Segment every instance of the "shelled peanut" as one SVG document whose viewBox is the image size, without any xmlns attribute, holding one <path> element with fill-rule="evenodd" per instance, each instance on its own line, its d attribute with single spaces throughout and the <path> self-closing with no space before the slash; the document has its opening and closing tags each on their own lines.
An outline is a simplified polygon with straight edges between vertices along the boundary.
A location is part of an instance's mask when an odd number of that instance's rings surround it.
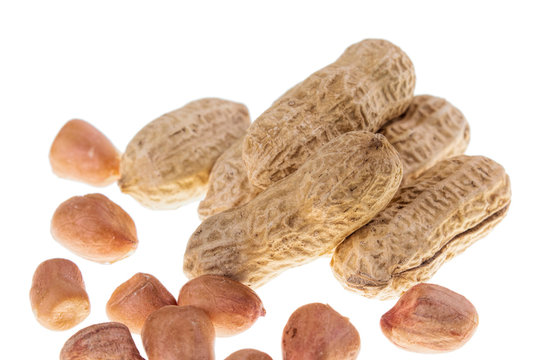
<svg viewBox="0 0 540 360">
<path fill-rule="evenodd" d="M 36 269 L 32 280 L 32 284 L 30 292 L 30 298 L 32 309 L 37 320 L 44 326 L 52 330 L 65 330 L 74 327 L 85 319 L 90 314 L 90 304 L 89 299 L 81 273 L 76 264 L 66 259 L 51 259 L 43 262 Z"/>
</svg>

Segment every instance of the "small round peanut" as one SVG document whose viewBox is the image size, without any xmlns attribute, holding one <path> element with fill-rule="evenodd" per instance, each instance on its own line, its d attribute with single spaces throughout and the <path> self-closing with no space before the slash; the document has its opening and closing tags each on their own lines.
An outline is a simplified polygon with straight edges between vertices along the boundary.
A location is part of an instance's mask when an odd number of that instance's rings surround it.
<svg viewBox="0 0 540 360">
<path fill-rule="evenodd" d="M 36 318 L 40 324 L 49 329 L 54 330 L 64 330 L 72 328 L 84 320 L 90 314 L 90 305 L 84 282 L 81 273 L 76 264 L 68 260 L 59 258 L 45 261 L 39 265 L 35 271 L 30 292 L 30 300 L 32 309 Z"/>
<path fill-rule="evenodd" d="M 386 337 L 397 346 L 406 350 L 424 353 L 448 352 L 463 346 L 473 335 L 478 324 L 478 315 L 474 306 L 464 297 L 446 288 L 433 284 L 421 283 L 414 286 L 402 295 L 394 307 L 382 316 L 380 322 L 381 329 Z"/>
<path fill-rule="evenodd" d="M 178 306 L 170 305 L 161 308 L 147 317 L 141 332 L 142 341 L 149 360 L 170 360 L 185 359 L 212 360 L 215 358 L 214 351 L 215 331 L 211 321 L 207 314 L 202 310 L 192 306 Z"/>
<path fill-rule="evenodd" d="M 260 299 L 254 291 L 241 283 L 223 276 L 213 275 L 203 275 L 189 281 L 182 288 L 179 294 L 178 301 L 178 305 L 193 305 L 205 311 L 213 322 L 216 331 L 216 335 L 220 337 L 231 336 L 242 332 L 251 327 L 258 317 L 264 316 L 266 312 Z"/>
<path fill-rule="evenodd" d="M 238 351 L 237 351 L 228 356 L 225 360 L 272 360 L 272 358 L 267 354 L 263 352 L 253 349 L 243 349 Z"/>
<path fill-rule="evenodd" d="M 56 209 L 51 222 L 51 232 L 56 241 L 74 253 L 86 259 L 102 263 L 113 263 L 126 257 L 136 250 L 138 243 L 135 225 L 130 216 L 119 206 L 101 194 L 89 194 L 89 195 L 73 197 L 64 202 Z"/>
<path fill-rule="evenodd" d="M 290 317 L 284 329 L 282 339 L 282 351 L 284 360 L 352 360 L 357 358 L 360 350 L 360 337 L 355 327 L 350 323 L 348 318 L 342 316 L 329 306 L 319 303 L 311 303 L 303 306 L 297 309 Z"/>
<path fill-rule="evenodd" d="M 176 300 L 157 278 L 149 274 L 137 273 L 131 278 L 116 288 L 106 305 L 106 311 L 110 320 L 120 322 L 128 326 L 131 332 L 139 334 L 146 319 L 151 313 L 166 305 L 176 305 Z"/>
<path fill-rule="evenodd" d="M 85 328 L 76 333 L 65 342 L 60 354 L 60 360 L 145 360 L 140 354 L 127 327 L 121 323 L 110 322 L 93 325 Z"/>
<path fill-rule="evenodd" d="M 96 186 L 106 186 L 116 181 L 120 176 L 119 172 L 120 162 L 120 154 L 111 142 L 100 131 L 90 124 L 82 120 L 75 119 L 67 122 L 58 133 L 51 147 L 49 155 L 49 159 L 54 173 L 60 177 L 83 182 Z"/>
</svg>

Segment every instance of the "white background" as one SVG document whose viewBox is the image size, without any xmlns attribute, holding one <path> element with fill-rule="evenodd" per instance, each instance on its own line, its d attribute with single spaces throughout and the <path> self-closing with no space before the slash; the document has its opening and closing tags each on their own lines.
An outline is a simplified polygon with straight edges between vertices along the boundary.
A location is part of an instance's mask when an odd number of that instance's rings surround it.
<svg viewBox="0 0 540 360">
<path fill-rule="evenodd" d="M 83 118 L 104 132 L 122 151 L 133 135 L 149 121 L 196 98 L 215 96 L 246 103 L 254 119 L 285 91 L 313 72 L 335 60 L 348 45 L 369 37 L 389 39 L 406 51 L 416 66 L 417 92 L 444 97 L 461 109 L 470 122 L 472 139 L 467 153 L 487 155 L 504 165 L 512 180 L 513 198 L 508 216 L 492 233 L 446 265 L 431 280 L 466 296 L 479 311 L 480 325 L 472 340 L 457 352 L 440 355 L 419 355 L 398 349 L 385 338 L 379 328 L 379 319 L 395 302 L 370 300 L 343 289 L 332 275 L 326 258 L 287 272 L 257 290 L 268 313 L 244 334 L 216 340 L 216 359 L 222 359 L 234 351 L 245 347 L 259 348 L 279 360 L 281 332 L 290 314 L 298 307 L 309 302 L 326 302 L 353 321 L 362 339 L 361 359 L 413 359 L 538 358 L 538 313 L 539 201 L 539 57 L 538 13 L 531 2 L 419 2 L 325 2 L 275 1 L 267 2 L 152 2 L 1 1 L 0 18 L 1 224 L 1 357 L 11 359 L 56 359 L 65 340 L 81 328 L 107 320 L 104 306 L 114 288 L 138 271 L 154 274 L 176 296 L 186 279 L 182 272 L 182 258 L 186 241 L 198 225 L 197 202 L 173 211 L 150 211 L 113 186 L 98 188 L 57 178 L 50 170 L 47 150 L 60 127 L 71 118 Z M 50 237 L 49 224 L 55 208 L 68 197 L 94 192 L 104 193 L 131 214 L 137 226 L 140 243 L 138 250 L 129 258 L 108 266 L 87 261 L 65 250 Z M 75 329 L 54 333 L 40 326 L 33 317 L 28 298 L 32 274 L 39 263 L 53 257 L 66 257 L 80 265 L 92 305 L 91 315 Z M 138 335 L 134 337 L 144 355 Z"/>
</svg>

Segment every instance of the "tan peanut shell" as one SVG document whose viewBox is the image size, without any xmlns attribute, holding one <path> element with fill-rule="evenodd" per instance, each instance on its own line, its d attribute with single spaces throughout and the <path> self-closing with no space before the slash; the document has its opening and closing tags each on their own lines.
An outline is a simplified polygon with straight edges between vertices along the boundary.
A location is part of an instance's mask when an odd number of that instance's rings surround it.
<svg viewBox="0 0 540 360">
<path fill-rule="evenodd" d="M 508 210 L 511 194 L 509 178 L 502 166 L 490 159 L 480 156 L 468 156 L 462 155 L 440 162 L 410 184 L 400 189 L 390 204 L 369 223 L 355 232 L 336 248 L 331 263 L 334 274 L 346 288 L 357 291 L 366 296 L 384 299 L 398 296 L 417 283 L 427 281 L 445 262 L 464 251 L 473 243 L 487 234 L 494 226 L 500 222 Z"/>
<path fill-rule="evenodd" d="M 458 109 L 444 99 L 428 95 L 414 96 L 413 101 L 405 113 L 399 117 L 384 125 L 380 131 L 396 149 L 400 155 L 403 165 L 403 185 L 416 178 L 439 161 L 444 159 L 463 154 L 467 148 L 470 138 L 470 132 L 468 122 Z"/>
<path fill-rule="evenodd" d="M 210 170 L 218 157 L 237 140 L 243 136 L 250 123 L 249 112 L 243 104 L 215 98 L 205 98 L 188 103 L 183 107 L 155 119 L 138 132 L 128 145 L 121 160 L 119 185 L 122 191 L 131 195 L 142 204 L 153 209 L 174 209 L 189 201 L 202 195 L 206 190 Z"/>
<path fill-rule="evenodd" d="M 257 118 L 248 130 L 243 145 L 243 157 L 250 182 L 263 189 L 295 171 L 315 152 L 323 145 L 343 133 L 359 130 L 375 132 L 386 122 L 405 112 L 412 100 L 415 83 L 415 75 L 412 62 L 402 50 L 390 42 L 383 40 L 368 39 L 352 45 L 335 62 L 316 72 L 287 92 L 272 104 L 270 108 Z"/>
<path fill-rule="evenodd" d="M 249 182 L 242 158 L 242 140 L 239 140 L 222 154 L 217 160 L 210 174 L 208 191 L 205 197 L 200 203 L 198 209 L 198 214 L 202 220 L 210 216 L 244 204 L 252 200 L 262 189 L 256 187 Z"/>
<path fill-rule="evenodd" d="M 261 300 L 255 292 L 243 284 L 223 276 L 213 275 L 203 275 L 187 282 L 182 288 L 179 294 L 178 301 L 178 305 L 182 306 L 187 305 L 191 305 L 196 307 L 205 311 L 210 318 L 214 326 L 216 332 L 216 336 L 230 336 L 235 335 L 244 331 L 251 327 L 256 320 L 261 316 L 265 316 L 266 312 L 264 308 Z"/>
<path fill-rule="evenodd" d="M 272 358 L 267 354 L 263 352 L 253 349 L 243 349 L 238 351 L 237 351 L 228 356 L 225 360 L 272 360 Z"/>
<path fill-rule="evenodd" d="M 463 114 L 456 108 L 444 99 L 428 95 L 414 96 L 413 101 L 405 113 L 385 124 L 380 131 L 397 150 L 403 163 L 403 185 L 415 178 L 437 162 L 444 159 L 464 153 L 470 140 L 469 126 Z M 209 183 L 209 190 L 205 198 L 199 205 L 199 215 L 203 219 L 215 214 L 244 204 L 250 201 L 263 190 L 249 183 L 246 170 L 241 157 L 241 150 L 239 144 L 235 144 L 218 159 L 211 173 Z"/>
<path fill-rule="evenodd" d="M 334 139 L 324 146 L 294 173 L 263 191 L 250 202 L 240 207 L 217 214 L 205 220 L 190 238 L 184 257 L 184 272 L 191 278 L 206 274 L 224 275 L 250 286 L 259 286 L 285 270 L 311 261 L 330 252 L 351 233 L 365 224 L 387 205 L 399 186 L 402 176 L 402 167 L 397 152 L 382 135 L 360 131 L 348 133 Z"/>
<path fill-rule="evenodd" d="M 66 259 L 51 259 L 43 262 L 36 268 L 33 278 L 30 293 L 31 306 L 35 316 L 39 323 L 51 330 L 65 330 L 74 327 L 85 319 L 90 314 L 90 305 L 84 282 L 80 271 L 76 264 Z"/>
<path fill-rule="evenodd" d="M 135 225 L 131 217 L 120 207 L 102 194 L 90 194 L 83 196 L 76 196 L 69 199 L 59 205 L 54 214 L 51 223 L 51 232 L 55 240 L 72 252 L 86 259 L 101 263 L 112 263 L 120 260 L 132 254 L 137 249 L 138 241 Z"/>
<path fill-rule="evenodd" d="M 149 274 L 138 273 L 116 288 L 106 305 L 106 311 L 110 320 L 123 323 L 134 333 L 139 334 L 146 319 L 151 313 L 164 306 L 171 305 L 177 305 L 176 300 L 173 296 L 161 283 L 158 279 Z"/>
<path fill-rule="evenodd" d="M 60 360 L 145 360 L 140 354 L 127 327 L 121 323 L 110 322 L 93 325 L 82 329 L 67 340 L 62 349 L 60 355 Z"/>
<path fill-rule="evenodd" d="M 382 316 L 380 322 L 381 329 L 385 336 L 397 346 L 410 351 L 425 353 L 435 353 L 452 351 L 461 347 L 472 337 L 478 325 L 478 315 L 473 304 L 461 295 L 441 286 L 425 283 L 421 283 L 414 286 L 403 294 L 394 307 Z"/>
<path fill-rule="evenodd" d="M 74 119 L 67 122 L 61 129 L 54 140 L 49 153 L 49 160 L 54 173 L 60 177 L 83 182 L 96 186 L 105 186 L 114 182 L 119 178 L 120 154 L 113 144 L 107 139 L 103 133 L 87 122 L 79 119 Z"/>
<path fill-rule="evenodd" d="M 204 311 L 192 306 L 174 306 L 172 305 L 163 307 L 150 315 L 145 322 L 141 334 L 142 341 L 149 360 L 175 360 L 182 359 L 205 360 L 214 360 L 215 356 L 214 351 L 215 332 L 211 320 Z"/>
<path fill-rule="evenodd" d="M 342 316 L 328 305 L 317 303 L 311 303 L 303 306 L 297 309 L 290 317 L 284 329 L 282 336 L 282 346 L 283 360 L 353 360 L 357 358 L 360 350 L 360 337 L 358 332 L 355 327 L 351 324 L 348 318 Z"/>
</svg>

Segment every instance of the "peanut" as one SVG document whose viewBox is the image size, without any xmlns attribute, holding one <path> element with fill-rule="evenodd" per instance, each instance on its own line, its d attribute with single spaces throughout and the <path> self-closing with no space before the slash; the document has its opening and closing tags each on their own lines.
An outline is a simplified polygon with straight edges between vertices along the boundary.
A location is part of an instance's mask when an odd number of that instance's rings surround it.
<svg viewBox="0 0 540 360">
<path fill-rule="evenodd" d="M 470 130 L 466 119 L 460 111 L 444 99 L 427 95 L 413 97 L 413 101 L 406 112 L 401 116 L 386 124 L 380 131 L 397 150 L 403 163 L 403 185 L 416 178 L 439 161 L 448 158 L 464 153 L 470 140 Z"/>
<path fill-rule="evenodd" d="M 282 351 L 284 360 L 352 360 L 357 358 L 360 350 L 360 337 L 358 332 L 354 326 L 350 323 L 348 318 L 342 316 L 329 306 L 319 303 L 313 303 L 298 308 L 290 317 L 284 329 L 282 339 Z"/>
<path fill-rule="evenodd" d="M 413 101 L 405 113 L 386 124 L 380 131 L 398 152 L 403 164 L 403 185 L 418 176 L 439 161 L 463 153 L 467 146 L 470 138 L 468 122 L 459 110 L 443 99 L 427 95 L 413 97 Z M 199 216 L 203 219 L 215 214 L 244 204 L 250 201 L 263 190 L 249 183 L 247 172 L 243 163 L 240 144 L 235 144 L 222 155 L 216 162 L 210 175 L 209 184 L 209 190 L 199 206 Z"/>
<path fill-rule="evenodd" d="M 386 122 L 403 113 L 412 100 L 415 83 L 415 76 L 412 62 L 402 50 L 388 41 L 368 39 L 350 46 L 337 61 L 316 72 L 287 92 L 272 104 L 270 108 L 257 118 L 248 130 L 243 145 L 243 157 L 250 182 L 254 185 L 264 189 L 295 171 L 324 144 L 344 133 L 357 130 L 375 132 Z"/>
<path fill-rule="evenodd" d="M 437 285 L 422 283 L 416 285 L 404 293 L 395 306 L 381 317 L 380 326 L 385 336 L 396 345 L 406 350 L 425 353 L 442 352 L 452 351 L 462 346 L 473 336 L 478 324 L 478 315 L 474 306 L 464 297 L 446 288 Z"/>
<path fill-rule="evenodd" d="M 237 351 L 228 356 L 225 360 L 272 360 L 272 358 L 267 354 L 263 352 L 253 349 L 243 349 L 238 351 Z"/>
<path fill-rule="evenodd" d="M 128 328 L 124 325 L 119 323 L 110 322 L 90 326 L 81 330 L 72 336 L 64 345 L 60 354 L 60 360 L 145 360 L 141 356 L 132 338 Z"/>
<path fill-rule="evenodd" d="M 35 316 L 39 323 L 51 330 L 65 330 L 74 327 L 85 319 L 90 314 L 90 305 L 82 275 L 76 264 L 66 259 L 51 259 L 41 263 L 35 271 L 30 292 L 30 299 L 32 308 Z"/>
<path fill-rule="evenodd" d="M 64 202 L 56 209 L 51 222 L 51 233 L 58 242 L 69 250 L 86 259 L 102 263 L 111 263 L 122 259 L 130 255 L 136 249 L 138 242 L 135 225 L 132 219 L 123 209 L 103 195 L 99 194 L 88 194 L 90 195 L 72 197 Z"/>
<path fill-rule="evenodd" d="M 158 279 L 149 274 L 137 273 L 131 278 L 116 288 L 106 305 L 106 311 L 109 318 L 112 321 L 120 322 L 128 326 L 131 332 L 139 334 L 146 319 L 151 313 L 164 306 L 171 305 L 177 305 L 176 300 L 161 283 Z"/>
<path fill-rule="evenodd" d="M 348 235 L 366 223 L 387 205 L 399 186 L 402 176 L 402 169 L 398 154 L 382 135 L 365 132 L 349 132 L 331 141 L 323 147 L 294 173 L 265 190 L 250 202 L 240 207 L 212 216 L 204 221 L 190 238 L 184 257 L 184 272 L 191 278 L 206 274 L 224 275 L 250 286 L 260 286 L 286 269 L 306 263 L 318 257 L 329 253 Z"/>
<path fill-rule="evenodd" d="M 180 291 L 178 299 L 178 305 L 192 305 L 205 311 L 210 318 L 214 326 L 217 336 L 231 336 L 243 332 L 252 326 L 259 316 L 264 316 L 266 312 L 260 299 L 255 292 L 248 287 L 238 282 L 222 276 L 210 275 L 204 275 L 191 280 L 185 284 Z"/>
<path fill-rule="evenodd" d="M 214 345 L 215 335 L 214 328 L 210 319 L 203 310 L 197 308 L 192 306 L 174 306 L 170 305 L 161 308 L 150 315 L 146 320 L 141 333 L 143 344 L 149 360 L 170 360 L 183 359 L 214 360 Z"/>
<path fill-rule="evenodd" d="M 210 216 L 244 204 L 252 200 L 262 189 L 256 187 L 249 182 L 242 158 L 242 140 L 238 141 L 228 149 L 216 160 L 209 177 L 209 188 L 205 197 L 200 203 L 198 209 L 198 214 L 202 220 Z"/>
<path fill-rule="evenodd" d="M 208 98 L 191 102 L 181 108 L 164 115 L 151 122 L 138 132 L 128 145 L 121 160 L 119 185 L 122 191 L 131 195 L 142 204 L 153 209 L 174 209 L 186 202 L 203 195 L 206 190 L 210 171 L 216 159 L 238 139 L 242 137 L 250 123 L 248 110 L 244 105 L 220 99 Z"/>
<path fill-rule="evenodd" d="M 379 213 L 370 223 L 356 231 L 336 248 L 331 264 L 335 276 L 347 288 L 361 293 L 366 296 L 384 299 L 398 296 L 417 283 L 426 281 L 448 260 L 467 249 L 473 243 L 487 234 L 494 226 L 500 222 L 508 210 L 511 194 L 509 179 L 502 166 L 486 157 L 462 155 L 440 162 L 410 184 L 401 188 L 386 209 Z"/>
<path fill-rule="evenodd" d="M 59 132 L 54 140 L 49 153 L 49 159 L 54 173 L 60 177 L 84 182 L 96 186 L 106 186 L 116 181 L 119 177 L 120 154 L 111 142 L 97 129 L 90 124 L 82 120 L 75 119 L 67 122 Z"/>
</svg>

